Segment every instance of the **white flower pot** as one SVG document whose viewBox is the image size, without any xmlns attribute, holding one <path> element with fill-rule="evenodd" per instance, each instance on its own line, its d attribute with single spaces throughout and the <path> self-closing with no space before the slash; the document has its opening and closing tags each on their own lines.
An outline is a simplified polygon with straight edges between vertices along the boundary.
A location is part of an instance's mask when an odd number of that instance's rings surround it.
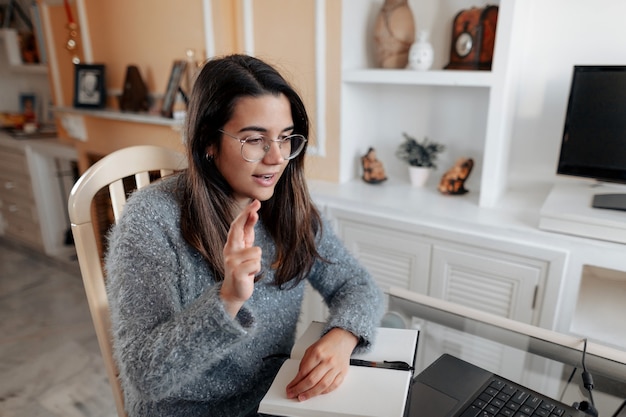
<svg viewBox="0 0 626 417">
<path fill-rule="evenodd" d="M 431 168 L 423 167 L 409 166 L 409 171 L 410 179 L 412 186 L 417 187 L 423 187 L 427 181 L 432 170 Z"/>
</svg>

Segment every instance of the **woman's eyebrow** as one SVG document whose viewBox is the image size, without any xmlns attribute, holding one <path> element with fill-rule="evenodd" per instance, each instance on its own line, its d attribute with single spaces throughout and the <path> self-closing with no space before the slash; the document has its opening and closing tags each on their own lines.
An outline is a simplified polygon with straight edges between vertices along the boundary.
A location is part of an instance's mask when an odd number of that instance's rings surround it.
<svg viewBox="0 0 626 417">
<path fill-rule="evenodd" d="M 239 133 L 249 131 L 261 132 L 265 132 L 268 130 L 264 128 L 259 126 L 247 126 L 242 128 L 238 131 L 241 132 Z"/>
<path fill-rule="evenodd" d="M 241 128 L 238 132 L 238 133 L 249 132 L 251 131 L 261 133 L 267 133 L 268 129 L 260 126 L 248 126 Z M 281 133 L 288 132 L 294 130 L 294 125 L 290 125 L 282 130 Z"/>
</svg>

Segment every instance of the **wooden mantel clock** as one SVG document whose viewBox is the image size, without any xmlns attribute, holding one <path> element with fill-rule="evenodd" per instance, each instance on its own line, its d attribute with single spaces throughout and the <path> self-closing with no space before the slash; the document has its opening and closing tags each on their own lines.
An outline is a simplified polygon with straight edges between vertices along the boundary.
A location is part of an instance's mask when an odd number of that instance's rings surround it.
<svg viewBox="0 0 626 417">
<path fill-rule="evenodd" d="M 460 11 L 455 17 L 453 22 L 451 48 L 450 49 L 450 60 L 444 69 L 483 70 L 490 70 L 492 64 L 498 12 L 498 6 L 489 5 L 482 8 L 475 7 Z"/>
</svg>

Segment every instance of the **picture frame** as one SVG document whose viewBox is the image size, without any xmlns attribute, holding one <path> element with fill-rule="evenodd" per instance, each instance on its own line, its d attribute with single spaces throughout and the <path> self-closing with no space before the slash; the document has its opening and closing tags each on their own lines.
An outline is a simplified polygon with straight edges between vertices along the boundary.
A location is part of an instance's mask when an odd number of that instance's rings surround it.
<svg viewBox="0 0 626 417">
<path fill-rule="evenodd" d="M 25 120 L 32 121 L 37 121 L 39 112 L 38 111 L 38 104 L 39 106 L 37 95 L 33 93 L 19 93 L 19 101 L 20 113 L 24 116 Z"/>
<path fill-rule="evenodd" d="M 102 64 L 75 64 L 74 108 L 104 108 L 106 101 L 106 91 L 105 66 Z"/>
<path fill-rule="evenodd" d="M 161 110 L 161 116 L 170 118 L 173 117 L 173 108 L 177 93 L 181 83 L 183 75 L 185 74 L 186 66 L 186 61 L 182 60 L 177 60 L 173 62 L 172 68 L 163 99 Z"/>
</svg>

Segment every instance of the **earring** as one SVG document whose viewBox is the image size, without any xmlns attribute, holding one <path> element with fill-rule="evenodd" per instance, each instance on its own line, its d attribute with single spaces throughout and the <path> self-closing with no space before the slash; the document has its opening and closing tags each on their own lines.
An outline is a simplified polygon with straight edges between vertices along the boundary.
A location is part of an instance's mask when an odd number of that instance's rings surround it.
<svg viewBox="0 0 626 417">
<path fill-rule="evenodd" d="M 205 158 L 208 162 L 212 162 L 214 158 L 215 157 L 211 154 L 207 153 L 205 154 Z"/>
</svg>

